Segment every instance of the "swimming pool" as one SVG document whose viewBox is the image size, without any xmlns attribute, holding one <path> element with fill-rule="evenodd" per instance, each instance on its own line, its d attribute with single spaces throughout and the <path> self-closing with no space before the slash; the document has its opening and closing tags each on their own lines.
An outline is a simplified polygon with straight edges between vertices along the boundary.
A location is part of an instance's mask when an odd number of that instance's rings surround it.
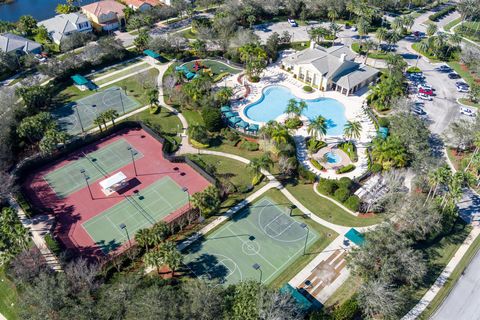
<svg viewBox="0 0 480 320">
<path fill-rule="evenodd" d="M 248 106 L 244 110 L 245 116 L 254 121 L 261 122 L 267 122 L 275 119 L 284 113 L 290 99 L 295 99 L 300 100 L 288 88 L 281 86 L 270 86 L 264 89 L 262 96 L 258 101 Z M 313 119 L 320 115 L 327 119 L 327 135 L 336 136 L 342 135 L 344 126 L 346 122 L 345 112 L 345 108 L 343 104 L 336 100 L 331 98 L 320 98 L 311 100 L 305 100 L 308 106 L 306 110 L 301 113 L 309 119 Z"/>
</svg>

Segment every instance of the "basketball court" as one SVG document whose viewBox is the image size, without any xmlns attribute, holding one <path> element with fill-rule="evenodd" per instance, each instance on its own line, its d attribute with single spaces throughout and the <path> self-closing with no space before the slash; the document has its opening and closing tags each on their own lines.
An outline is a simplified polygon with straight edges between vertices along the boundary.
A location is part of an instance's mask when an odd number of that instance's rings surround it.
<svg viewBox="0 0 480 320">
<path fill-rule="evenodd" d="M 168 215 L 184 206 L 188 203 L 188 196 L 179 185 L 169 177 L 165 177 L 133 195 L 124 196 L 124 200 L 82 224 L 83 227 L 98 246 L 106 253 L 118 247 L 128 240 L 127 233 L 133 237 L 139 229 L 150 227 Z"/>
<path fill-rule="evenodd" d="M 81 99 L 57 109 L 53 110 L 52 114 L 57 120 L 59 127 L 70 134 L 77 134 L 82 132 L 82 126 L 85 131 L 95 126 L 93 123 L 99 114 L 109 109 L 113 109 L 117 111 L 119 115 L 126 113 L 138 107 L 141 104 L 129 96 L 125 94 L 124 90 L 119 87 L 114 86 Z"/>
<path fill-rule="evenodd" d="M 188 250 L 188 254 L 185 258 L 185 263 L 196 276 L 212 280 L 217 280 L 221 283 L 231 284 L 248 279 L 261 280 L 262 283 L 268 284 L 284 271 L 287 267 L 303 254 L 304 248 L 308 250 L 309 246 L 319 239 L 319 235 L 315 230 L 302 226 L 301 217 L 289 217 L 289 208 L 276 203 L 268 197 L 264 197 L 252 205 L 242 210 L 218 230 L 207 236 L 205 240 L 194 243 Z"/>
<path fill-rule="evenodd" d="M 143 154 L 135 149 L 124 139 L 120 139 L 104 147 L 89 153 L 83 152 L 79 158 L 75 159 L 68 164 L 45 175 L 44 179 L 60 199 L 76 191 L 86 187 L 86 177 L 90 184 L 109 175 L 116 170 L 132 162 L 132 151 L 135 160 L 142 158 Z"/>
</svg>

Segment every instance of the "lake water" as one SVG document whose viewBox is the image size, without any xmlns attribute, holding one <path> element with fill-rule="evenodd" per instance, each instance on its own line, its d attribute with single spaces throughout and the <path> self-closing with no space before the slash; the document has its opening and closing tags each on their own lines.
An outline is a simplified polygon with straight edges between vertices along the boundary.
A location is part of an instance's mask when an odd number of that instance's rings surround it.
<svg viewBox="0 0 480 320">
<path fill-rule="evenodd" d="M 14 0 L 14 2 L 6 4 L 0 4 L 0 20 L 9 21 L 14 22 L 18 20 L 20 16 L 25 15 L 30 15 L 34 17 L 38 21 L 44 20 L 52 17 L 56 14 L 55 11 L 56 6 L 61 3 L 66 3 L 66 0 Z M 79 6 L 88 4 L 97 1 L 95 0 L 78 0 Z"/>
</svg>

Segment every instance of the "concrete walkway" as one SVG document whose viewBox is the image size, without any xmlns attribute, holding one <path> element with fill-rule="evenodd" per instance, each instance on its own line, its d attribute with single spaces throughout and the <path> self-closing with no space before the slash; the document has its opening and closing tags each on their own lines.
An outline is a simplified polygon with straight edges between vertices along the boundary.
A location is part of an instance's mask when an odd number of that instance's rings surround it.
<svg viewBox="0 0 480 320">
<path fill-rule="evenodd" d="M 316 194 L 321 197 L 331 202 L 340 207 L 345 211 L 356 217 L 358 216 L 358 213 L 355 212 L 346 207 L 341 203 L 330 197 L 326 196 L 322 194 L 318 191 L 318 182 L 315 182 L 313 186 L 313 189 Z"/>
</svg>

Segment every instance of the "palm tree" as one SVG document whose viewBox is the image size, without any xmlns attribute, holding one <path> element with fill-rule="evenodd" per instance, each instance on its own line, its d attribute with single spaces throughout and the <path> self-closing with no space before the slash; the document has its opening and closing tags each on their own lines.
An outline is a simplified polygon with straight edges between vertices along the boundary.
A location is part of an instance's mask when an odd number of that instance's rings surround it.
<svg viewBox="0 0 480 320">
<path fill-rule="evenodd" d="M 437 31 L 438 30 L 438 26 L 437 25 L 433 23 L 429 23 L 427 26 L 426 32 L 428 37 L 432 37 Z"/>
<path fill-rule="evenodd" d="M 344 136 L 348 139 L 356 139 L 360 138 L 362 127 L 361 122 L 357 121 L 347 121 L 345 125 L 344 126 Z"/>
<path fill-rule="evenodd" d="M 269 154 L 270 153 L 265 153 L 261 157 L 255 158 L 253 158 L 247 166 L 247 167 L 253 174 L 257 176 L 260 175 L 262 170 L 268 170 L 272 167 L 274 163 Z"/>
<path fill-rule="evenodd" d="M 368 56 L 371 50 L 377 45 L 374 44 L 376 43 L 371 40 L 367 40 L 363 45 L 363 47 L 365 54 L 365 59 L 364 64 L 367 64 Z"/>
<path fill-rule="evenodd" d="M 334 22 L 332 22 L 329 27 L 330 33 L 331 31 L 332 39 L 332 47 L 335 43 L 335 41 L 337 33 L 342 31 L 344 29 L 341 26 Z"/>
<path fill-rule="evenodd" d="M 391 22 L 391 25 L 392 29 L 396 31 L 397 30 L 403 28 L 404 22 L 401 16 L 397 17 Z"/>
<path fill-rule="evenodd" d="M 135 235 L 135 240 L 138 245 L 145 248 L 146 251 L 148 251 L 149 244 L 150 240 L 150 229 L 146 228 L 145 228 L 138 230 Z"/>
<path fill-rule="evenodd" d="M 181 253 L 177 250 L 175 243 L 171 242 L 172 241 L 168 241 L 166 242 L 165 242 L 161 245 L 159 250 L 163 259 L 164 263 L 165 264 L 169 267 L 172 273 L 172 277 L 174 276 L 175 270 L 176 270 L 182 265 L 183 261 L 183 257 Z"/>
<path fill-rule="evenodd" d="M 336 8 L 332 7 L 328 9 L 327 16 L 331 21 L 333 24 L 334 22 L 338 17 L 338 10 L 337 12 Z"/>
<path fill-rule="evenodd" d="M 364 36 L 366 36 L 370 27 L 370 23 L 364 18 L 362 17 L 358 19 L 357 26 L 358 33 L 360 37 L 360 46 L 362 45 Z"/>
<path fill-rule="evenodd" d="M 158 106 L 159 91 L 157 87 L 155 87 L 150 89 L 147 92 L 147 99 L 150 105 Z"/>
<path fill-rule="evenodd" d="M 98 126 L 100 131 L 101 133 L 102 131 L 102 126 L 101 126 L 104 122 L 100 114 L 99 116 L 98 116 L 93 120 L 93 124 Z"/>
<path fill-rule="evenodd" d="M 108 119 L 112 122 L 112 125 L 115 125 L 115 119 L 119 116 L 118 112 L 114 109 L 109 109 L 104 112 L 104 117 Z"/>
<path fill-rule="evenodd" d="M 480 132 L 476 132 L 473 140 L 473 144 L 475 147 L 474 151 L 464 171 L 467 171 L 469 168 L 472 162 L 476 156 L 480 149 Z"/>
<path fill-rule="evenodd" d="M 391 47 L 399 41 L 400 41 L 402 37 L 401 33 L 395 30 L 388 34 L 388 38 L 387 38 L 389 45 L 389 51 L 391 51 Z"/>
<path fill-rule="evenodd" d="M 408 15 L 403 16 L 404 24 L 408 29 L 411 29 L 413 26 L 415 22 L 415 18 L 410 14 Z"/>
<path fill-rule="evenodd" d="M 424 40 L 422 40 L 419 44 L 419 49 L 421 52 L 428 53 L 428 52 L 430 48 L 430 46 L 428 42 Z"/>
<path fill-rule="evenodd" d="M 386 28 L 382 27 L 381 27 L 377 29 L 376 33 L 376 37 L 380 43 L 380 46 L 387 38 L 388 34 L 388 30 Z"/>
<path fill-rule="evenodd" d="M 324 117 L 320 115 L 315 118 L 315 119 L 311 120 L 307 128 L 307 130 L 308 134 L 316 139 L 320 139 L 320 141 L 322 137 L 326 135 L 327 131 L 327 121 Z"/>
<path fill-rule="evenodd" d="M 284 143 L 286 143 L 288 141 L 289 135 L 288 129 L 284 126 L 279 124 L 278 123 L 271 133 L 271 135 L 270 139 L 275 143 L 278 145 Z"/>
<path fill-rule="evenodd" d="M 160 273 L 160 268 L 164 263 L 165 265 L 165 257 L 163 253 L 159 249 L 155 249 L 145 253 L 143 260 L 146 266 L 149 267 L 156 267 L 158 273 Z"/>
</svg>

